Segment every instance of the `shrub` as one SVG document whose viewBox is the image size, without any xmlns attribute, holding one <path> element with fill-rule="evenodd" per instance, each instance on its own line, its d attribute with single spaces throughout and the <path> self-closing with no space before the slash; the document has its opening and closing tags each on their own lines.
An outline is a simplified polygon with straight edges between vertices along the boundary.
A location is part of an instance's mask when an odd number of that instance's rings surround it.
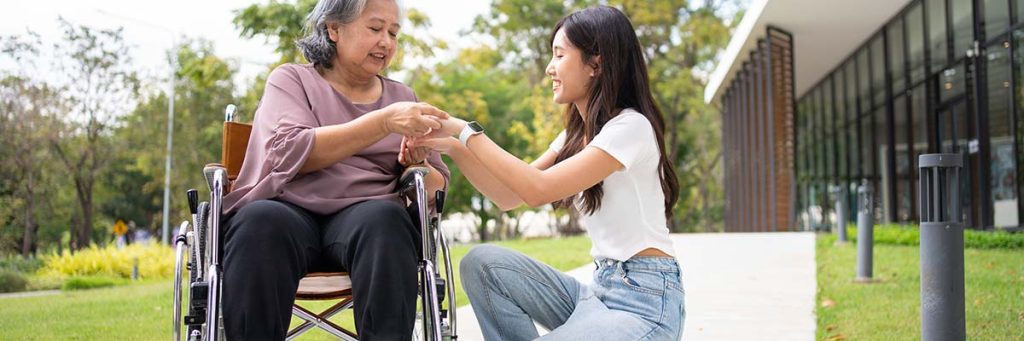
<svg viewBox="0 0 1024 341">
<path fill-rule="evenodd" d="M 25 273 L 32 273 L 38 270 L 43 264 L 41 259 L 33 257 L 31 258 L 27 258 L 19 256 L 9 256 L 0 258 L 0 270 L 4 269 L 16 272 Z"/>
<path fill-rule="evenodd" d="M 0 293 L 17 292 L 24 291 L 27 285 L 27 281 L 24 276 L 17 272 L 3 269 L 0 269 Z"/>
<path fill-rule="evenodd" d="M 98 276 L 78 276 L 69 278 L 65 281 L 61 287 L 61 290 L 67 291 L 76 290 L 80 290 L 97 288 L 108 287 L 125 283 L 126 280 L 114 278 Z"/>
<path fill-rule="evenodd" d="M 1024 233 L 1013 233 L 1002 231 L 984 231 L 964 229 L 964 240 L 965 248 L 984 249 L 1017 249 L 1024 248 Z M 874 233 L 874 242 L 878 244 L 887 244 L 917 246 L 920 242 L 920 231 L 917 225 L 901 226 L 885 224 L 875 226 Z M 847 235 L 850 241 L 856 242 L 857 230 L 855 225 L 848 225 Z"/>
<path fill-rule="evenodd" d="M 170 247 L 158 244 L 151 244 L 145 245 L 133 244 L 120 249 L 113 245 L 103 248 L 93 245 L 86 249 L 80 250 L 73 254 L 66 251 L 59 255 L 55 253 L 47 256 L 42 257 L 44 265 L 39 271 L 38 275 L 75 276 L 96 276 L 114 278 L 130 278 L 134 261 L 138 260 L 140 278 L 149 278 L 158 279 L 172 277 L 174 269 L 174 252 Z"/>
</svg>

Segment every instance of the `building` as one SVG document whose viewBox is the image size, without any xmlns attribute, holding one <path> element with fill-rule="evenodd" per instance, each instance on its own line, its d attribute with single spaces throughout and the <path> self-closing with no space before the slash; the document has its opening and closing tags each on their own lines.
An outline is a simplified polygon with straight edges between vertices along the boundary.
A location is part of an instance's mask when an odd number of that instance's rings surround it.
<svg viewBox="0 0 1024 341">
<path fill-rule="evenodd" d="M 873 212 L 878 222 L 916 222 L 918 218 L 917 158 L 926 153 L 960 153 L 966 162 L 961 172 L 962 221 L 971 228 L 1016 230 L 1020 227 L 1022 182 L 1018 167 L 1024 157 L 1024 4 L 1024 0 L 753 0 L 705 88 L 705 100 L 721 108 L 726 171 L 726 230 L 731 231 L 781 231 L 829 227 L 833 210 L 832 189 L 842 189 L 852 213 L 858 186 L 868 183 L 875 194 Z"/>
</svg>

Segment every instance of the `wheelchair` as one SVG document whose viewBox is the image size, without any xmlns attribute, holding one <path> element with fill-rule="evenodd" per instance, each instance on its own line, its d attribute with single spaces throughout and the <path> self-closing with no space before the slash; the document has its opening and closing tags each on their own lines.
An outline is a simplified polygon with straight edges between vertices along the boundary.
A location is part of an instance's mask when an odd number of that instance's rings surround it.
<svg viewBox="0 0 1024 341">
<path fill-rule="evenodd" d="M 222 227 L 222 198 L 230 189 L 230 183 L 238 176 L 252 127 L 248 124 L 233 121 L 235 105 L 228 105 L 226 109 L 221 163 L 207 165 L 203 170 L 209 192 L 209 200 L 200 202 L 197 190 L 191 189 L 186 192 L 191 219 L 181 222 L 175 236 L 175 270 L 173 304 L 173 339 L 194 341 L 225 340 L 221 304 L 222 287 L 219 232 Z M 456 309 L 453 269 L 446 237 L 438 230 L 445 197 L 443 190 L 434 193 L 435 204 L 433 211 L 429 208 L 425 179 L 427 168 L 414 168 L 407 170 L 400 180 L 397 190 L 407 207 L 417 213 L 422 240 L 421 256 L 418 262 L 418 303 L 412 340 L 433 341 L 445 341 L 456 340 Z M 318 314 L 295 304 L 292 309 L 293 315 L 305 321 L 287 333 L 287 339 L 291 340 L 310 329 L 317 327 L 343 340 L 358 340 L 357 333 L 332 323 L 328 318 L 353 306 L 351 282 L 345 272 L 309 273 L 300 282 L 295 300 L 338 300 L 333 306 Z M 444 272 L 438 267 L 438 256 L 443 260 Z"/>
</svg>

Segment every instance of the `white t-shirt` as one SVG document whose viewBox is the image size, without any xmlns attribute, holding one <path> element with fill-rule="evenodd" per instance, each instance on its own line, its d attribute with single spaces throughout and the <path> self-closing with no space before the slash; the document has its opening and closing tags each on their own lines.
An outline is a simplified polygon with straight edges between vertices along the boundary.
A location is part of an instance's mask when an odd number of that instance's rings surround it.
<svg viewBox="0 0 1024 341">
<path fill-rule="evenodd" d="M 653 128 L 648 120 L 634 109 L 628 108 L 607 122 L 601 130 L 587 146 L 603 150 L 620 162 L 625 168 L 614 172 L 604 180 L 601 207 L 589 215 L 584 215 L 582 219 L 592 240 L 591 255 L 596 258 L 607 258 L 622 261 L 647 248 L 656 248 L 670 255 L 674 254 L 665 216 L 664 194 L 661 187 L 659 166 L 660 152 Z M 550 145 L 549 150 L 556 153 L 564 146 L 566 135 L 563 130 Z M 581 207 L 582 198 L 578 196 L 576 202 L 577 207 Z"/>
</svg>

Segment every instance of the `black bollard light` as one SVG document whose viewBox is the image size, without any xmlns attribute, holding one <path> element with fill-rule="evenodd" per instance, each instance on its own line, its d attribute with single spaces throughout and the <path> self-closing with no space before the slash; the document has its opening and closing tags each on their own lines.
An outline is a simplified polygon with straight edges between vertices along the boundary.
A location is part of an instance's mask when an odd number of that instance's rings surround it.
<svg viewBox="0 0 1024 341">
<path fill-rule="evenodd" d="M 919 156 L 920 179 L 919 177 L 920 201 L 921 304 L 922 340 L 956 340 L 960 341 L 965 340 L 964 249 L 963 225 L 961 220 L 959 171 L 963 164 L 963 157 L 959 154 L 924 154 Z"/>
</svg>

